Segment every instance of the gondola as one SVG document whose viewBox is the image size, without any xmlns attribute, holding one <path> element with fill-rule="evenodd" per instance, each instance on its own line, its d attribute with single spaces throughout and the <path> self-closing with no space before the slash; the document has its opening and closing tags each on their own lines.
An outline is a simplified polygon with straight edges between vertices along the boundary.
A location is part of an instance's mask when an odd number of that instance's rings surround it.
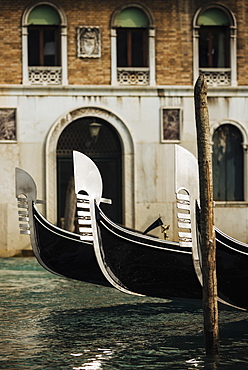
<svg viewBox="0 0 248 370">
<path fill-rule="evenodd" d="M 183 208 L 187 208 L 185 215 L 187 231 L 182 233 L 182 239 L 181 243 L 162 239 L 136 232 L 122 227 L 110 221 L 102 211 L 100 206 L 101 202 L 108 202 L 102 198 L 102 181 L 100 173 L 94 163 L 87 156 L 74 151 L 74 174 L 77 198 L 79 234 L 68 232 L 48 222 L 38 209 L 36 195 L 36 186 L 34 181 L 28 173 L 20 169 L 16 169 L 16 193 L 19 208 L 26 208 L 19 212 L 20 227 L 21 233 L 30 234 L 31 242 L 34 253 L 39 263 L 47 270 L 65 277 L 102 285 L 112 286 L 126 293 L 165 298 L 201 298 L 201 287 L 193 266 L 192 251 L 192 242 L 190 228 L 189 207 L 186 203 L 189 196 L 179 193 L 185 191 L 178 185 L 179 191 L 178 196 Z M 94 236 L 96 230 L 106 249 L 100 251 Z"/>
<path fill-rule="evenodd" d="M 69 278 L 87 282 L 107 286 L 111 286 L 102 273 L 96 260 L 92 241 L 82 241 L 79 235 L 62 229 L 52 224 L 39 212 L 38 207 L 42 201 L 37 200 L 37 194 L 36 185 L 32 177 L 24 170 L 16 168 L 16 193 L 18 204 L 19 225 L 21 234 L 29 234 L 34 255 L 43 268 L 52 273 Z"/>
<path fill-rule="evenodd" d="M 112 286 L 126 293 L 165 298 L 201 298 L 201 265 L 199 249 L 197 242 L 197 223 L 195 213 L 195 203 L 198 198 L 197 173 L 197 163 L 191 154 L 179 146 L 175 146 L 175 196 L 177 200 L 179 237 L 179 242 L 175 242 L 156 238 L 127 229 L 111 221 L 101 210 L 102 194 L 102 182 L 100 174 L 94 163 L 87 156 L 74 151 L 74 167 L 75 189 L 77 200 L 79 230 L 80 234 L 70 233 L 51 224 L 40 214 L 36 205 L 36 187 L 32 178 L 24 170 L 16 169 L 16 194 L 19 200 L 19 207 L 25 205 L 28 224 L 21 227 L 23 233 L 30 233 L 34 254 L 41 265 L 51 272 L 67 277 L 97 284 Z M 248 274 L 246 268 L 248 261 L 248 246 L 229 237 L 216 228 L 218 295 L 220 301 L 243 309 L 248 309 L 248 301 L 246 291 L 248 284 Z M 23 212 L 18 216 L 23 220 Z"/>
<path fill-rule="evenodd" d="M 164 297 L 199 298 L 201 294 L 201 287 L 199 293 L 199 282 L 202 283 L 200 244 L 198 214 L 199 210 L 198 201 L 198 164 L 196 158 L 180 146 L 175 146 L 175 195 L 177 202 L 177 211 L 179 243 L 150 239 L 125 229 L 108 219 L 96 202 L 91 201 L 91 216 L 94 221 L 92 230 L 95 251 L 99 265 L 103 273 L 113 286 L 121 290 L 128 292 L 132 291 L 151 296 Z M 216 241 L 216 260 L 218 287 L 218 298 L 220 302 L 241 309 L 248 309 L 248 296 L 246 292 L 248 287 L 248 245 L 230 237 L 215 227 Z M 84 167 L 85 157 L 80 153 L 74 152 L 74 159 L 76 194 L 82 189 L 89 189 L 87 182 L 79 169 Z M 195 274 L 191 275 L 193 269 Z"/>
</svg>

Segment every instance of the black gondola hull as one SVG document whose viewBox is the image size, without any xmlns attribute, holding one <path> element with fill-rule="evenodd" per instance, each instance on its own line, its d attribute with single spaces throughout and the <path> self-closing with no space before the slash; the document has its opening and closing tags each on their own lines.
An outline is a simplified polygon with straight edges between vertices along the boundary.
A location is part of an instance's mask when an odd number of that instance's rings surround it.
<svg viewBox="0 0 248 370">
<path fill-rule="evenodd" d="M 248 284 L 248 247 L 247 245 L 229 237 L 217 229 L 216 232 L 216 255 L 217 281 L 219 296 L 227 302 L 233 305 L 244 309 L 248 309 L 248 296 L 247 292 Z"/>
<path fill-rule="evenodd" d="M 34 254 L 43 267 L 54 273 L 65 277 L 82 281 L 101 285 L 110 286 L 109 283 L 103 275 L 96 260 L 93 245 L 93 243 L 87 242 L 80 240 L 80 235 L 69 233 L 61 229 L 56 227 L 43 218 L 34 206 L 33 209 L 34 235 L 35 241 L 35 245 L 33 245 Z"/>
<path fill-rule="evenodd" d="M 202 291 L 193 266 L 192 253 L 190 249 L 180 247 L 179 243 L 166 241 L 159 239 L 150 237 L 146 237 L 141 234 L 131 232 L 113 223 L 98 209 L 99 218 L 98 222 L 100 230 L 101 240 L 101 253 L 104 263 L 108 270 L 117 282 L 130 291 L 136 293 L 155 297 L 166 298 L 201 298 Z"/>
<path fill-rule="evenodd" d="M 30 234 L 32 247 L 35 255 L 40 264 L 50 272 L 69 278 L 91 283 L 114 287 L 124 292 L 162 298 L 201 298 L 202 294 L 201 279 L 201 256 L 199 223 L 195 222 L 193 228 L 190 224 L 191 232 L 195 230 L 198 237 L 198 247 L 196 242 L 175 242 L 159 239 L 144 235 L 122 227 L 109 220 L 99 207 L 101 196 L 101 178 L 94 166 L 87 158 L 86 163 L 87 173 L 82 177 L 87 179 L 86 185 L 94 192 L 89 196 L 78 194 L 85 186 L 77 186 L 79 231 L 81 235 L 66 231 L 53 225 L 42 216 L 36 206 L 36 184 L 29 174 L 20 169 L 16 169 L 16 194 L 18 201 L 18 208 L 24 209 L 19 212 L 19 221 L 28 223 L 19 225 L 21 233 Z M 226 303 L 244 309 L 248 309 L 248 245 L 230 237 L 216 228 L 216 255 L 218 294 L 219 299 Z M 180 213 L 179 220 L 183 227 L 188 226 L 188 213 Z M 185 204 L 185 195 L 181 194 L 179 201 L 180 209 L 187 209 L 188 196 Z M 188 233 L 182 232 L 183 236 L 188 240 Z M 185 215 L 185 224 L 181 222 Z"/>
</svg>

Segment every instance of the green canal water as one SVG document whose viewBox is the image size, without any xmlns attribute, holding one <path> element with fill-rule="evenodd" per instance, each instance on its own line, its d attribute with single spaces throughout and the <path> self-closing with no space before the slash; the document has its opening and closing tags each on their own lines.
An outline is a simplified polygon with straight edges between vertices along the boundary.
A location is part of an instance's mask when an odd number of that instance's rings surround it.
<svg viewBox="0 0 248 370">
<path fill-rule="evenodd" d="M 214 361 L 205 357 L 202 326 L 203 320 L 201 302 L 197 301 L 169 300 L 130 296 L 113 289 L 65 279 L 47 272 L 32 258 L 20 258 L 0 259 L 0 369 L 55 370 L 96 370 L 141 369 L 145 370 L 174 369 L 186 370 L 201 369 L 233 369 L 242 370 L 248 368 L 248 313 L 228 308 L 222 306 L 219 312 L 220 340 L 220 357 Z"/>
</svg>

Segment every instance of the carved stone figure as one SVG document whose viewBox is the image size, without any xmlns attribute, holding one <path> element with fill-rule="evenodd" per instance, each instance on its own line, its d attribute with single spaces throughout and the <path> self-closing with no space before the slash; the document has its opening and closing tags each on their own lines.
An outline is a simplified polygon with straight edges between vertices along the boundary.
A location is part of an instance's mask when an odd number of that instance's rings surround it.
<svg viewBox="0 0 248 370">
<path fill-rule="evenodd" d="M 79 27 L 78 30 L 78 57 L 89 58 L 96 58 L 101 56 L 100 35 L 100 31 L 99 27 Z"/>
</svg>

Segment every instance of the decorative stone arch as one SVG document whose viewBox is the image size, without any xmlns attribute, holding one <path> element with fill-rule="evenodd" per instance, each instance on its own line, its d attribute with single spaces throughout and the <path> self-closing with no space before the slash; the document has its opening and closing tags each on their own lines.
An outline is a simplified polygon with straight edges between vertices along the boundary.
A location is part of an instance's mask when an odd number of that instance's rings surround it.
<svg viewBox="0 0 248 370">
<path fill-rule="evenodd" d="M 230 61 L 231 77 L 230 86 L 237 86 L 237 24 L 236 19 L 232 11 L 227 7 L 221 4 L 212 3 L 204 7 L 198 9 L 195 14 L 193 20 L 193 73 L 194 81 L 196 81 L 199 75 L 199 30 L 200 26 L 197 23 L 199 16 L 203 13 L 209 9 L 214 8 L 220 9 L 226 14 L 230 21 L 230 56 L 231 60 Z"/>
<path fill-rule="evenodd" d="M 61 38 L 61 58 L 62 76 L 61 80 L 63 86 L 68 84 L 67 69 L 67 19 L 65 13 L 61 7 L 54 3 L 49 1 L 39 1 L 31 4 L 25 9 L 22 18 L 22 60 L 23 80 L 23 84 L 26 85 L 30 84 L 29 80 L 28 69 L 28 19 L 29 15 L 35 7 L 42 5 L 46 5 L 51 7 L 55 9 L 58 14 L 60 18 Z"/>
<path fill-rule="evenodd" d="M 129 227 L 134 227 L 134 147 L 133 141 L 130 133 L 125 123 L 113 113 L 102 108 L 92 106 L 79 108 L 64 114 L 52 126 L 48 134 L 45 147 L 46 169 L 46 216 L 51 223 L 56 223 L 57 215 L 57 175 L 56 152 L 58 140 L 62 132 L 69 124 L 78 119 L 86 117 L 97 117 L 106 121 L 114 127 L 118 133 L 122 147 L 123 155 L 123 195 L 124 223 Z"/>
<path fill-rule="evenodd" d="M 243 142 L 242 145 L 244 150 L 246 151 L 248 147 L 248 133 L 246 128 L 240 123 L 234 120 L 223 120 L 223 121 L 216 123 L 212 124 L 210 128 L 211 142 L 211 147 L 213 144 L 213 140 L 212 140 L 215 130 L 222 125 L 229 124 L 237 127 L 241 133 L 243 138 Z"/>
<path fill-rule="evenodd" d="M 152 13 L 142 4 L 137 3 L 135 2 L 131 2 L 133 3 L 129 3 L 119 6 L 113 13 L 111 19 L 111 28 L 113 28 L 115 24 L 115 19 L 119 13 L 121 13 L 124 9 L 132 7 L 135 7 L 141 9 L 146 15 L 148 19 L 149 23 L 149 28 L 153 28 L 153 30 L 155 26 L 155 22 Z"/>
<path fill-rule="evenodd" d="M 210 133 L 211 143 L 210 141 L 211 147 L 211 151 L 214 151 L 212 150 L 213 144 L 213 137 L 215 132 L 220 126 L 225 125 L 232 125 L 238 128 L 241 133 L 243 140 L 242 145 L 243 149 L 244 161 L 244 199 L 247 203 L 248 199 L 248 189 L 247 191 L 248 185 L 248 132 L 245 126 L 244 126 L 239 122 L 234 120 L 228 119 L 229 120 L 224 120 L 220 122 L 216 122 L 210 125 Z"/>
<path fill-rule="evenodd" d="M 155 86 L 156 82 L 155 71 L 155 23 L 154 18 L 150 10 L 142 4 L 140 4 L 135 2 L 131 2 L 124 5 L 122 5 L 116 8 L 112 15 L 110 23 L 111 31 L 111 81 L 112 85 L 118 85 L 117 78 L 117 34 L 115 24 L 115 20 L 118 14 L 122 12 L 125 8 L 135 7 L 143 11 L 147 17 L 149 25 L 148 27 L 149 49 L 149 85 Z"/>
<path fill-rule="evenodd" d="M 66 16 L 63 10 L 58 5 L 53 3 L 54 2 L 46 1 L 40 1 L 33 3 L 26 8 L 23 14 L 22 21 L 22 26 L 28 26 L 28 17 L 31 11 L 36 7 L 42 5 L 47 5 L 53 7 L 58 13 L 60 17 L 61 21 L 61 26 L 64 27 L 62 26 L 66 27 L 67 25 L 67 21 Z"/>
</svg>

